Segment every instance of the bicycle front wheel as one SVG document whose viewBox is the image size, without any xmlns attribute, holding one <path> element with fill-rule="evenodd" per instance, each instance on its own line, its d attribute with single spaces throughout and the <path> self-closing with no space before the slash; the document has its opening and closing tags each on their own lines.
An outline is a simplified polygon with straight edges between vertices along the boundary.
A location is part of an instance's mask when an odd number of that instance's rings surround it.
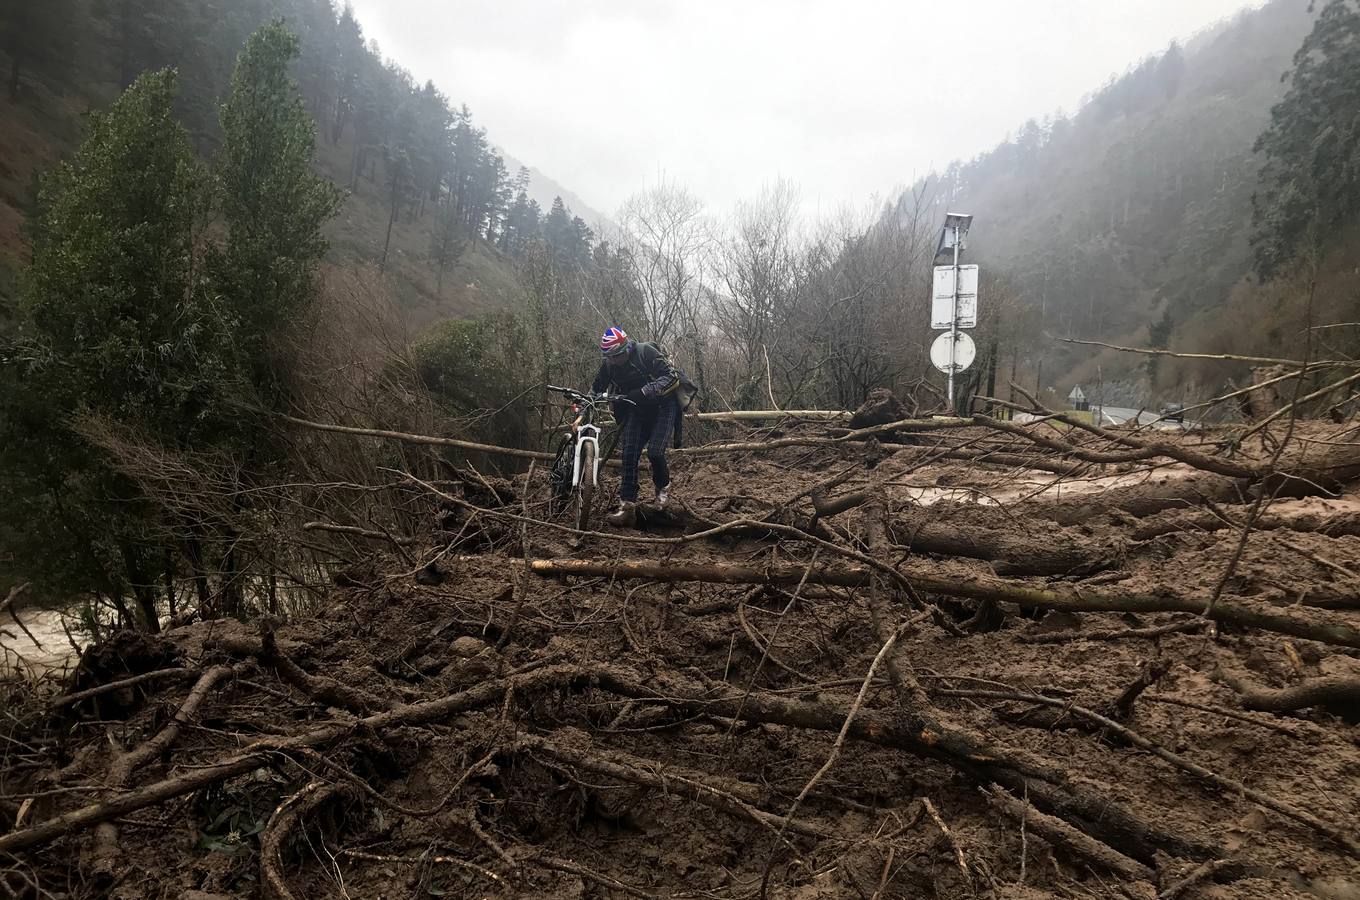
<svg viewBox="0 0 1360 900">
<path fill-rule="evenodd" d="M 579 449 L 580 459 L 580 479 L 576 497 L 576 528 L 581 531 L 587 531 L 595 492 L 595 466 L 597 449 L 593 442 L 583 442 Z"/>
</svg>

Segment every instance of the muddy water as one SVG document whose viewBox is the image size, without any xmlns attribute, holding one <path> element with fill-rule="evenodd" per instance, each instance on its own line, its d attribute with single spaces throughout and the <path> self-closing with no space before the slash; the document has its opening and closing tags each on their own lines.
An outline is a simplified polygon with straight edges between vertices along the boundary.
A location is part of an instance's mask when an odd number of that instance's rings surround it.
<svg viewBox="0 0 1360 900">
<path fill-rule="evenodd" d="M 60 672 L 75 664 L 76 653 L 63 627 L 63 612 L 58 610 L 20 610 L 18 616 L 32 636 L 26 635 L 9 612 L 0 616 L 0 677 L 16 670 L 29 677 L 39 677 Z M 67 620 L 66 625 L 79 644 L 83 641 L 72 621 Z"/>
</svg>

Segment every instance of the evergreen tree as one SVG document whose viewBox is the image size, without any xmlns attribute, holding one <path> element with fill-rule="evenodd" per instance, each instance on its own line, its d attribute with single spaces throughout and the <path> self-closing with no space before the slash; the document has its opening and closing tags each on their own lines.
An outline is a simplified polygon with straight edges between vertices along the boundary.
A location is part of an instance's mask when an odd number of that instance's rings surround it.
<svg viewBox="0 0 1360 900">
<path fill-rule="evenodd" d="M 19 97 L 24 71 L 39 66 L 56 69 L 68 65 L 73 52 L 72 29 L 73 0 L 0 0 L 0 42 L 10 59 L 10 70 L 8 78 L 8 91 L 11 98 Z"/>
<path fill-rule="evenodd" d="M 313 171 L 314 127 L 287 69 L 299 52 L 299 41 L 278 20 L 258 30 L 248 41 L 237 63 L 230 94 L 220 113 L 224 143 L 217 159 L 222 211 L 228 229 L 225 247 L 215 260 L 214 273 L 219 289 L 239 318 L 238 339 L 256 366 L 256 382 L 269 393 L 265 383 L 273 380 L 265 363 L 266 340 L 308 303 L 314 294 L 316 270 L 327 248 L 320 227 L 338 210 L 343 194 Z"/>
<path fill-rule="evenodd" d="M 1257 273 L 1264 279 L 1277 274 L 1307 252 L 1325 249 L 1325 244 L 1360 215 L 1360 0 L 1331 0 L 1320 12 L 1312 30 L 1295 55 L 1285 98 L 1272 109 L 1269 125 L 1256 141 L 1255 150 L 1264 157 L 1259 193 L 1254 197 L 1253 240 Z"/>
<path fill-rule="evenodd" d="M 379 265 L 380 270 L 386 267 L 391 241 L 392 232 L 401 206 L 409 197 L 413 181 L 410 159 L 404 147 L 388 148 L 386 164 L 388 182 L 389 216 L 383 249 Z"/>
<path fill-rule="evenodd" d="M 22 304 L 23 349 L 11 356 L 24 364 L 7 368 L 0 398 L 1 504 L 10 518 L 4 543 L 53 591 L 96 592 L 123 608 L 125 597 L 135 598 L 143 626 L 155 630 L 157 621 L 152 579 L 162 555 L 153 515 L 130 480 L 115 470 L 103 455 L 70 431 L 74 419 L 94 417 L 137 429 L 166 445 L 196 441 L 212 429 L 214 399 L 232 357 L 224 339 L 228 324 L 192 284 L 196 166 L 185 133 L 172 114 L 176 78 L 164 71 L 140 76 L 106 114 L 95 117 L 89 136 L 73 158 L 44 179 Z"/>
</svg>

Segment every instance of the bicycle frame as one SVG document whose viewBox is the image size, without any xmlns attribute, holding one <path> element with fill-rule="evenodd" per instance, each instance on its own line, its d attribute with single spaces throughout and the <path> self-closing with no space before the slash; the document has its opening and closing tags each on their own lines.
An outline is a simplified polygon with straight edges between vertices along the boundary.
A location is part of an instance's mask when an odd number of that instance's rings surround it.
<svg viewBox="0 0 1360 900">
<path fill-rule="evenodd" d="M 576 436 L 574 443 L 573 474 L 572 487 L 576 488 L 580 486 L 582 450 L 586 444 L 593 444 L 595 452 L 593 463 L 593 483 L 598 484 L 599 480 L 599 471 L 601 463 L 599 440 L 600 428 L 592 423 L 580 423 L 575 426 Z"/>
<path fill-rule="evenodd" d="M 600 467 L 604 461 L 600 444 L 601 428 L 595 424 L 595 416 L 598 405 L 617 401 L 630 402 L 617 395 L 588 395 L 572 389 L 548 385 L 548 390 L 563 394 L 570 401 L 577 416 L 572 425 L 573 437 L 571 442 L 572 454 L 572 466 L 571 489 L 576 490 L 581 486 L 582 470 L 582 449 L 589 443 L 595 450 L 592 475 L 594 484 L 599 484 Z"/>
</svg>

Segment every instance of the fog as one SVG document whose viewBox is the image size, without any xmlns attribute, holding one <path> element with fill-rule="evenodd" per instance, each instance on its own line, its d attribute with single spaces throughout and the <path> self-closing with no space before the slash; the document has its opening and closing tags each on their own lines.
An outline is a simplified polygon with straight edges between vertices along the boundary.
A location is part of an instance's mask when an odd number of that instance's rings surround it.
<svg viewBox="0 0 1360 900">
<path fill-rule="evenodd" d="M 795 181 L 812 209 L 862 203 L 949 161 L 986 150 L 1030 118 L 1078 107 L 1081 97 L 1141 58 L 1242 9 L 1244 0 L 1030 0 L 983 0 L 954 4 L 867 0 L 745 0 L 741 3 L 615 0 L 547 2 L 540 0 L 353 0 L 357 16 L 384 53 L 470 107 L 495 142 L 607 212 L 661 172 L 687 185 L 708 203 L 722 207 L 780 176 Z"/>
</svg>

